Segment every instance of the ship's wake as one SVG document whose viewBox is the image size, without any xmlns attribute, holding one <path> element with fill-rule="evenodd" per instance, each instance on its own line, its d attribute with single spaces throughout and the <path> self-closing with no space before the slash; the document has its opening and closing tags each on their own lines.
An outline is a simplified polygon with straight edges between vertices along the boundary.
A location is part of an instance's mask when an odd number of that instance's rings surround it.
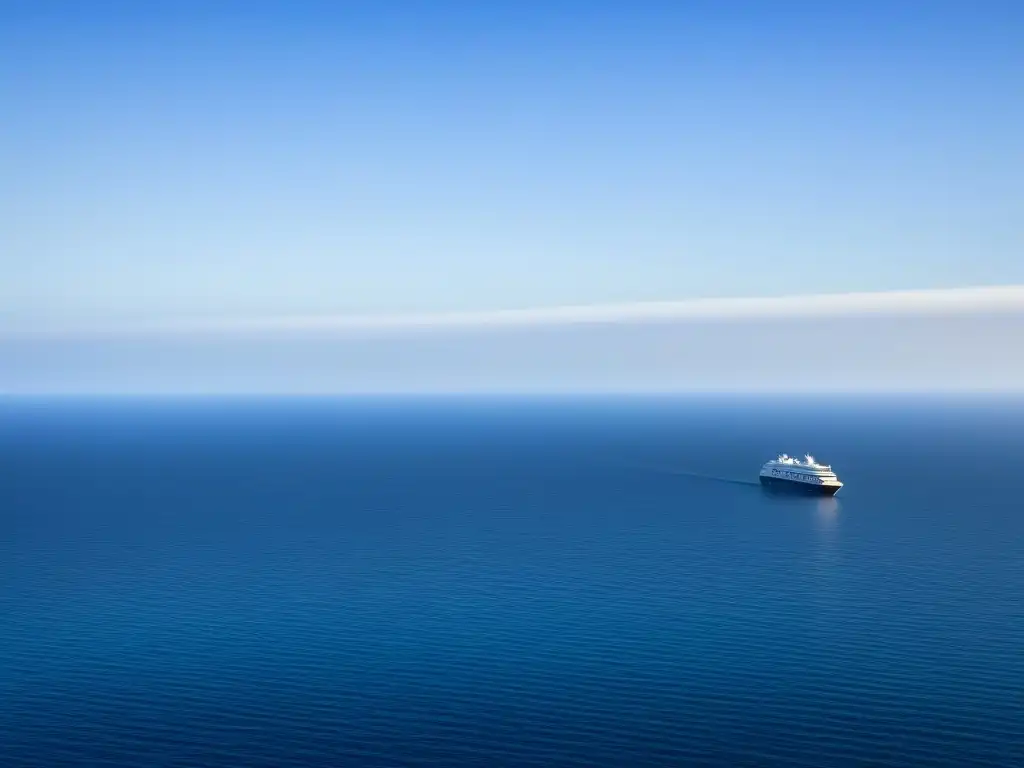
<svg viewBox="0 0 1024 768">
<path fill-rule="evenodd" d="M 744 486 L 759 486 L 761 481 L 726 476 L 661 465 L 631 465 L 630 467 L 637 470 L 692 478 L 702 480 Z"/>
</svg>

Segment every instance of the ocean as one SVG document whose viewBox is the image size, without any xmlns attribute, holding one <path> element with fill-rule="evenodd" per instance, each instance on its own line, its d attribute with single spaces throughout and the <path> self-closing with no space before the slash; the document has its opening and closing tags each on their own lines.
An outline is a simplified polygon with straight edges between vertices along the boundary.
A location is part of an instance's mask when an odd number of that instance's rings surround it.
<svg viewBox="0 0 1024 768">
<path fill-rule="evenodd" d="M 871 397 L 580 397 L 576 398 L 0 399 L 0 767 L 325 766 L 1024 766 L 1024 400 L 1007 398 Z M 833 466 L 845 486 L 833 500 L 768 495 L 756 483 L 759 466 L 779 453 L 811 454 Z"/>
</svg>

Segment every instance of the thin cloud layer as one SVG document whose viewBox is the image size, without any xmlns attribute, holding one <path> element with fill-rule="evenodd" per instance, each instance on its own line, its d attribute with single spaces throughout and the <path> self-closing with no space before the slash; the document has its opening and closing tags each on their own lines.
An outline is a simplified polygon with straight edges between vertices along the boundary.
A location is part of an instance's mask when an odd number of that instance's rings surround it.
<svg viewBox="0 0 1024 768">
<path fill-rule="evenodd" d="M 685 320 L 723 320 L 769 318 L 835 317 L 865 315 L 902 315 L 1024 311 L 1024 285 L 957 289 L 813 295 L 784 297 L 700 299 L 684 301 L 560 307 L 478 312 L 413 314 L 382 316 L 320 316 L 254 320 L 225 324 L 224 329 L 255 330 L 377 330 L 526 327 L 590 324 L 636 323 Z"/>
<path fill-rule="evenodd" d="M 319 318 L 95 327 L 89 330 L 9 333 L 0 337 L 0 392 L 35 394 L 253 394 L 640 392 L 732 391 L 765 392 L 1024 391 L 1024 287 L 691 302 L 480 313 L 359 318 Z"/>
<path fill-rule="evenodd" d="M 413 331 L 550 327 L 595 324 L 629 324 L 653 322 L 862 317 L 879 316 L 921 316 L 1024 312 L 1024 285 L 752 298 L 719 298 L 664 302 L 571 306 L 468 312 L 446 312 L 407 314 L 272 316 L 252 318 L 178 319 L 137 318 L 123 323 L 84 321 L 72 324 L 48 322 L 9 324 L 0 328 L 0 336 L 14 338 L 39 336 L 60 337 L 254 333 Z"/>
</svg>

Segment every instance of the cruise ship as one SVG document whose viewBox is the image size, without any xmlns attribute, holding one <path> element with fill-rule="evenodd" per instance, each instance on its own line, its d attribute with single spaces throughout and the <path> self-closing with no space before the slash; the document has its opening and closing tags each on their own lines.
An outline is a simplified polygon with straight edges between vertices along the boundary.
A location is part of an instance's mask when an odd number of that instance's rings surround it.
<svg viewBox="0 0 1024 768">
<path fill-rule="evenodd" d="M 819 464 L 811 455 L 806 455 L 802 461 L 782 453 L 777 459 L 766 462 L 762 467 L 760 473 L 760 483 L 765 487 L 811 494 L 833 496 L 843 486 L 830 466 Z"/>
</svg>

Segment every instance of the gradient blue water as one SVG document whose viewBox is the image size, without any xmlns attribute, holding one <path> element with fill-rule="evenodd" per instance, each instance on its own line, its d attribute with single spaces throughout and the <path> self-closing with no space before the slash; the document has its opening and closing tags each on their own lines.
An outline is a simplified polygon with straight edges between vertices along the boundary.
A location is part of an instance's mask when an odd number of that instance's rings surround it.
<svg viewBox="0 0 1024 768">
<path fill-rule="evenodd" d="M 5 401 L 0 416 L 0 766 L 806 765 L 1007 766 L 1024 764 L 1024 523 L 1024 405 L 1020 401 L 651 399 L 585 400 Z M 749 483 L 766 457 L 806 449 L 833 463 L 847 487 L 833 500 L 770 497 Z"/>
</svg>

